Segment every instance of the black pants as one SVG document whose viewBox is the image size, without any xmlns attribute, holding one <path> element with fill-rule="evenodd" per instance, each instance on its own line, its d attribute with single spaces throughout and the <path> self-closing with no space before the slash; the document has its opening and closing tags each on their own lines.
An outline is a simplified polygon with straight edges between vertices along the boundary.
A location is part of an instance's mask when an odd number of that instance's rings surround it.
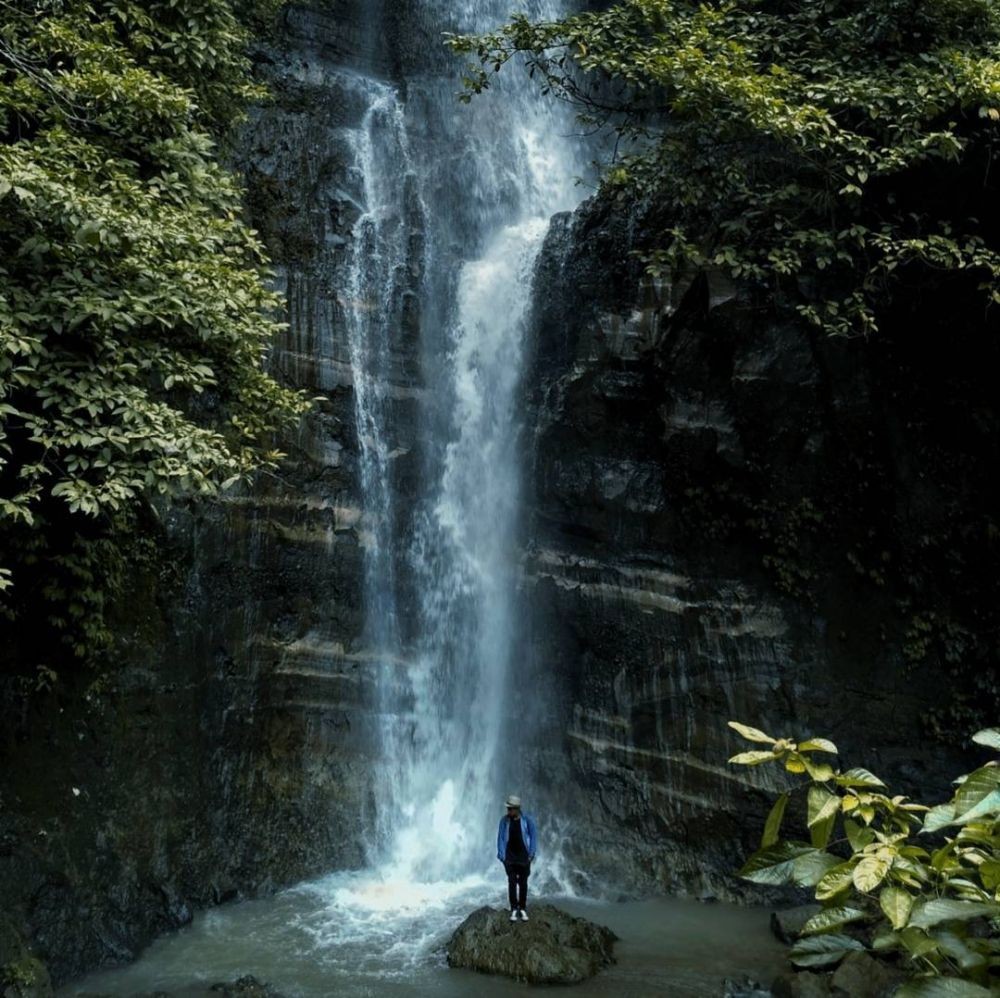
<svg viewBox="0 0 1000 998">
<path fill-rule="evenodd" d="M 505 862 L 504 864 L 508 879 L 508 893 L 510 909 L 516 908 L 525 909 L 527 902 L 527 881 L 530 874 L 530 863 L 521 863 Z"/>
</svg>

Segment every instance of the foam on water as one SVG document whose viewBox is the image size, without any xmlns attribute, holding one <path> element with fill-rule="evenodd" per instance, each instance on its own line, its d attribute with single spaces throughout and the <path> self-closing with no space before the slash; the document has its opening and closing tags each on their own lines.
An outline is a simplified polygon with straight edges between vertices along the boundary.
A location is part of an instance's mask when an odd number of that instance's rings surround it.
<svg viewBox="0 0 1000 998">
<path fill-rule="evenodd" d="M 481 876 L 469 876 L 456 881 L 419 882 L 411 879 L 408 871 L 387 869 L 373 877 L 370 873 L 334 875 L 298 889 L 314 895 L 319 905 L 302 920 L 302 927 L 311 937 L 322 959 L 332 959 L 339 964 L 347 959 L 353 971 L 366 970 L 378 976 L 393 976 L 410 972 L 427 960 L 472 908 L 497 901 L 497 878 L 491 883 Z"/>
</svg>

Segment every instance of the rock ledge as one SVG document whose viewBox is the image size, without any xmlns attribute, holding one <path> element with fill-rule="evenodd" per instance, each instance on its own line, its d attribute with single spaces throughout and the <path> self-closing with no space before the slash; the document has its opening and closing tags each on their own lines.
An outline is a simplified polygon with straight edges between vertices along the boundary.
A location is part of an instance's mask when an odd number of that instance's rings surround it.
<svg viewBox="0 0 1000 998">
<path fill-rule="evenodd" d="M 530 922 L 510 922 L 508 910 L 483 907 L 473 912 L 456 931 L 446 946 L 449 966 L 472 969 L 480 972 L 503 975 L 533 984 L 571 984 L 583 981 L 614 961 L 613 944 L 617 937 L 607 928 L 570 915 L 550 905 L 539 905 L 529 909 Z"/>
</svg>

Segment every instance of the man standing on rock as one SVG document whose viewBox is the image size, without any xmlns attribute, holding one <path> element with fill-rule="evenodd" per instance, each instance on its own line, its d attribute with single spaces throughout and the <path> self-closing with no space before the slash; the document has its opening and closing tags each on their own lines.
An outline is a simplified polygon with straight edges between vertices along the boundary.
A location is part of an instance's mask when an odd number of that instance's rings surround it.
<svg viewBox="0 0 1000 998">
<path fill-rule="evenodd" d="M 528 921 L 527 907 L 527 881 L 530 874 L 530 866 L 535 857 L 537 849 L 537 832 L 533 816 L 521 813 L 521 802 L 519 797 L 510 794 L 506 801 L 507 814 L 500 820 L 498 834 L 497 857 L 504 865 L 508 879 L 508 894 L 511 911 L 510 921 Z"/>
</svg>

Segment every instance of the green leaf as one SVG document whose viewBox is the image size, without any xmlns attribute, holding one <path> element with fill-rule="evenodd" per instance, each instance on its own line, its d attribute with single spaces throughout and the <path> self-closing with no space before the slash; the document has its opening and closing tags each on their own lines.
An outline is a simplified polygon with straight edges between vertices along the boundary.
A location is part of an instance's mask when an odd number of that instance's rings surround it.
<svg viewBox="0 0 1000 998">
<path fill-rule="evenodd" d="M 988 748 L 996 749 L 1000 753 L 1000 728 L 983 728 L 983 731 L 978 731 L 972 736 L 972 740 L 980 745 L 984 745 Z"/>
<path fill-rule="evenodd" d="M 847 889 L 852 885 L 855 862 L 849 861 L 830 868 L 819 881 L 816 887 L 815 895 L 817 899 L 822 901 L 829 900 Z"/>
<path fill-rule="evenodd" d="M 831 741 L 821 738 L 814 738 L 798 743 L 798 749 L 800 752 L 817 751 L 834 754 L 838 753 L 836 746 Z"/>
<path fill-rule="evenodd" d="M 977 805 L 1000 785 L 1000 767 L 989 766 L 980 768 L 971 774 L 964 780 L 955 793 L 954 802 L 956 816 L 963 815 Z"/>
<path fill-rule="evenodd" d="M 845 832 L 853 852 L 857 853 L 862 851 L 865 847 L 873 842 L 875 838 L 875 834 L 873 830 L 862 826 L 850 819 L 845 819 L 844 824 Z"/>
<path fill-rule="evenodd" d="M 748 740 L 761 743 L 774 744 L 778 740 L 757 729 L 734 721 L 729 721 L 727 725 Z"/>
<path fill-rule="evenodd" d="M 995 819 L 1000 813 L 1000 790 L 993 790 L 969 810 L 955 817 L 953 821 L 954 824 L 962 825 L 979 820 L 987 816 Z"/>
<path fill-rule="evenodd" d="M 939 830 L 948 825 L 954 820 L 955 808 L 953 802 L 932 807 L 924 817 L 923 824 L 922 833 L 931 833 Z"/>
<path fill-rule="evenodd" d="M 994 892 L 1000 885 L 1000 858 L 985 861 L 979 867 L 978 871 L 984 887 L 989 891 Z"/>
<path fill-rule="evenodd" d="M 840 806 L 840 798 L 822 787 L 814 785 L 809 788 L 807 811 L 807 825 L 811 827 L 836 815 Z"/>
<path fill-rule="evenodd" d="M 780 885 L 792 882 L 794 864 L 797 858 L 815 851 L 810 847 L 787 842 L 780 842 L 759 850 L 750 857 L 738 873 L 742 877 L 753 882 L 770 885 Z"/>
<path fill-rule="evenodd" d="M 800 755 L 796 752 L 789 752 L 785 759 L 785 768 L 788 772 L 797 773 L 805 773 L 807 768 L 806 758 Z"/>
<path fill-rule="evenodd" d="M 972 950 L 961 937 L 958 933 L 948 930 L 940 930 L 933 933 L 933 937 L 937 943 L 940 951 L 953 960 L 963 972 L 968 972 L 984 965 L 987 961 L 983 955 Z"/>
<path fill-rule="evenodd" d="M 793 964 L 802 967 L 827 966 L 838 963 L 848 952 L 865 950 L 863 944 L 849 936 L 837 934 L 825 934 L 799 939 L 790 951 L 789 957 Z"/>
<path fill-rule="evenodd" d="M 809 755 L 800 755 L 796 754 L 797 759 L 801 760 L 801 763 L 810 776 L 814 781 L 823 782 L 828 781 L 834 777 L 834 770 L 828 763 L 814 761 Z"/>
<path fill-rule="evenodd" d="M 783 818 L 789 798 L 788 793 L 782 793 L 776 800 L 770 811 L 766 820 L 761 842 L 761 848 L 767 848 L 777 842 Z"/>
<path fill-rule="evenodd" d="M 928 977 L 909 981 L 903 984 L 899 989 L 894 992 L 894 998 L 989 998 L 991 991 L 967 981 L 955 978 L 935 977 Z"/>
<path fill-rule="evenodd" d="M 818 848 L 808 850 L 794 860 L 792 879 L 798 885 L 804 887 L 816 887 L 830 869 L 840 864 L 838 858 Z"/>
<path fill-rule="evenodd" d="M 855 887 L 863 893 L 871 893 L 884 880 L 888 873 L 890 868 L 889 862 L 876 856 L 865 856 L 859 861 L 852 874 L 852 879 Z"/>
<path fill-rule="evenodd" d="M 728 761 L 731 764 L 756 766 L 766 762 L 773 761 L 779 758 L 769 751 L 749 751 L 732 756 Z"/>
<path fill-rule="evenodd" d="M 826 818 L 816 823 L 810 827 L 810 837 L 812 845 L 818 849 L 825 849 L 829 843 L 835 825 L 837 814 L 833 813 Z"/>
<path fill-rule="evenodd" d="M 880 893 L 880 907 L 892 925 L 893 929 L 898 930 L 905 927 L 909 919 L 914 902 L 913 896 L 901 888 L 889 886 Z"/>
<path fill-rule="evenodd" d="M 981 745 L 1000 751 L 1000 728 L 991 728 L 982 730 L 974 734 L 972 740 Z"/>
<path fill-rule="evenodd" d="M 1000 905 L 993 903 L 972 902 L 941 898 L 919 903 L 915 906 L 910 918 L 910 925 L 916 928 L 929 929 L 945 921 L 963 921 L 983 917 L 996 917 L 1000 912 Z"/>
<path fill-rule="evenodd" d="M 902 945 L 902 941 L 898 933 L 889 931 L 883 929 L 872 939 L 872 950 L 878 952 L 896 949 Z"/>
<path fill-rule="evenodd" d="M 937 942 L 931 938 L 922 930 L 911 925 L 900 931 L 898 935 L 900 941 L 911 956 L 918 959 L 937 950 L 938 946 Z"/>
<path fill-rule="evenodd" d="M 885 787 L 885 783 L 869 771 L 863 768 L 857 767 L 848 770 L 842 774 L 835 777 L 836 784 L 845 787 Z"/>
<path fill-rule="evenodd" d="M 823 933 L 865 917 L 865 913 L 861 910 L 850 906 L 836 906 L 838 907 L 827 908 L 814 915 L 806 922 L 801 931 L 801 935 L 809 935 Z"/>
</svg>

